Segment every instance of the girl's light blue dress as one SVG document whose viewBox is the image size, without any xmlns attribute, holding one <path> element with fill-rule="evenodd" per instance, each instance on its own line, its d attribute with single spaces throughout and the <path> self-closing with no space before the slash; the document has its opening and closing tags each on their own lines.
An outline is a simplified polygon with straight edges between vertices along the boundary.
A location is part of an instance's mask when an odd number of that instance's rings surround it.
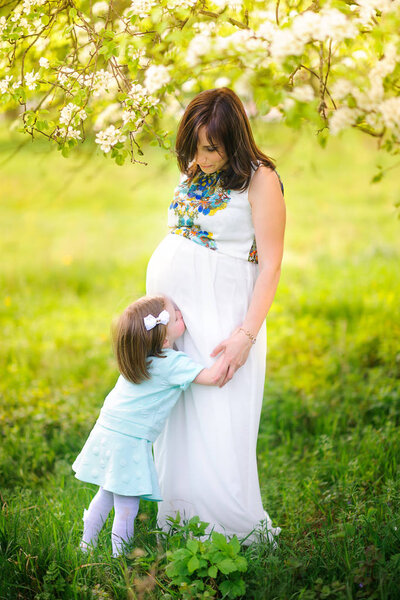
<svg viewBox="0 0 400 600">
<path fill-rule="evenodd" d="M 72 466 L 77 478 L 86 482 L 96 484 L 113 493 L 129 496 L 140 496 L 147 500 L 162 501 L 152 453 L 152 444 L 160 433 L 170 412 L 181 394 L 192 382 L 204 367 L 192 361 L 185 353 L 165 348 L 163 357 L 151 357 L 150 378 L 138 384 L 130 383 L 121 374 L 115 386 L 106 398 L 98 419 L 85 444 Z"/>
</svg>

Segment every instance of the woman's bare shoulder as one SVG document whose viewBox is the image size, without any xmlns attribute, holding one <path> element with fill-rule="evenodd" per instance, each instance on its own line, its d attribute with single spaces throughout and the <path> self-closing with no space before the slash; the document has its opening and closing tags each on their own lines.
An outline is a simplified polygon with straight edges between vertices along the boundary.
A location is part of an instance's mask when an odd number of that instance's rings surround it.
<svg viewBox="0 0 400 600">
<path fill-rule="evenodd" d="M 274 168 L 262 164 L 259 165 L 252 178 L 249 188 L 249 202 L 252 204 L 255 198 L 273 193 L 277 193 L 281 196 L 283 192 L 283 187 L 280 179 Z"/>
</svg>

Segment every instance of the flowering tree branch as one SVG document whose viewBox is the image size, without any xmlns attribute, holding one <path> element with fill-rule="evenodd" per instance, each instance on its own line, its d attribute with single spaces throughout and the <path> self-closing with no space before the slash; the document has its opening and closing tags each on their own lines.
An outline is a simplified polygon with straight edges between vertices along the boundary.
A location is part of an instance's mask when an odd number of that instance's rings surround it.
<svg viewBox="0 0 400 600">
<path fill-rule="evenodd" d="M 150 139 L 168 150 L 172 140 L 165 124 L 180 115 L 191 94 L 206 88 L 225 85 L 234 88 L 254 114 L 269 120 L 282 120 L 294 128 L 308 121 L 318 130 L 335 135 L 345 128 L 355 128 L 378 139 L 381 147 L 392 153 L 398 153 L 400 142 L 400 47 L 398 33 L 400 26 L 400 0 L 355 0 L 351 3 L 335 3 L 331 0 L 318 0 L 309 5 L 300 0 L 295 7 L 290 0 L 278 0 L 270 7 L 252 0 L 101 0 L 92 4 L 90 0 L 12 0 L 0 6 L 0 105 L 7 114 L 18 109 L 17 126 L 33 138 L 39 134 L 54 142 L 65 157 L 88 138 L 94 138 L 103 153 L 121 164 L 128 158 L 134 162 L 141 162 L 143 142 Z"/>
</svg>

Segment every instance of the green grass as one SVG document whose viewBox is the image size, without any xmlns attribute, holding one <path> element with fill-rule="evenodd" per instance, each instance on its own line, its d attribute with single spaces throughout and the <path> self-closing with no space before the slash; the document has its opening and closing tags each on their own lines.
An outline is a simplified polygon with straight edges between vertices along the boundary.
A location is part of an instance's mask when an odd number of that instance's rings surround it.
<svg viewBox="0 0 400 600">
<path fill-rule="evenodd" d="M 246 599 L 395 599 L 400 597 L 400 388 L 399 225 L 394 204 L 398 201 L 398 170 L 393 170 L 378 184 L 369 184 L 379 162 L 390 165 L 390 159 L 378 156 L 373 141 L 352 133 L 330 141 L 326 150 L 321 150 L 311 134 L 259 127 L 255 133 L 266 152 L 276 158 L 285 187 L 288 215 L 285 257 L 280 285 L 268 319 L 267 377 L 258 448 L 259 471 L 264 505 L 282 530 L 277 550 L 255 546 L 242 550 L 248 561 Z M 116 376 L 109 338 L 110 321 L 129 301 L 143 293 L 147 259 L 166 231 L 166 209 L 178 175 L 173 160 L 166 161 L 161 151 L 152 149 L 146 156 L 150 166 L 117 166 L 97 155 L 65 160 L 42 143 L 25 146 L 13 159 L 1 164 L 0 242 L 1 262 L 0 289 L 1 367 L 0 462 L 2 513 L 0 525 L 0 598 L 45 600 L 77 598 L 181 598 L 176 588 L 167 594 L 168 580 L 165 574 L 167 540 L 158 547 L 155 533 L 155 504 L 143 502 L 133 547 L 144 549 L 147 555 L 115 560 L 111 557 L 109 520 L 94 554 L 88 560 L 78 550 L 83 508 L 89 503 L 95 487 L 75 481 L 70 468 Z M 8 157 L 18 142 L 3 131 L 0 143 L 0 162 Z M 141 589 L 151 568 L 157 582 L 146 593 Z"/>
</svg>

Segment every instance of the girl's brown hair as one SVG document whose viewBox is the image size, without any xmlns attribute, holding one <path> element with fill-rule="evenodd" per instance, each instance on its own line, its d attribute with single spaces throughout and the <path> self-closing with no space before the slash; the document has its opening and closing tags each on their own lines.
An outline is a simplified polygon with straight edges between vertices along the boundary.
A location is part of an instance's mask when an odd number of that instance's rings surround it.
<svg viewBox="0 0 400 600">
<path fill-rule="evenodd" d="M 254 140 L 249 121 L 242 103 L 236 94 L 226 87 L 202 91 L 188 105 L 181 120 L 178 130 L 175 148 L 180 171 L 189 177 L 189 184 L 201 170 L 197 164 L 194 169 L 190 167 L 190 163 L 194 160 L 198 143 L 198 134 L 200 127 L 205 126 L 208 140 L 214 146 L 223 145 L 228 158 L 228 165 L 222 172 L 220 182 L 224 189 L 245 190 L 250 182 L 253 164 L 259 161 L 267 167 L 275 168 L 273 161 L 258 148 Z"/>
<path fill-rule="evenodd" d="M 152 330 L 146 330 L 143 318 L 150 314 L 156 317 L 165 309 L 165 299 L 162 295 L 152 297 L 143 297 L 130 305 L 126 308 L 113 327 L 113 337 L 114 349 L 120 373 L 129 381 L 136 384 L 150 378 L 148 356 L 163 357 L 162 351 L 167 332 L 167 326 L 163 324 L 157 324 Z"/>
</svg>

